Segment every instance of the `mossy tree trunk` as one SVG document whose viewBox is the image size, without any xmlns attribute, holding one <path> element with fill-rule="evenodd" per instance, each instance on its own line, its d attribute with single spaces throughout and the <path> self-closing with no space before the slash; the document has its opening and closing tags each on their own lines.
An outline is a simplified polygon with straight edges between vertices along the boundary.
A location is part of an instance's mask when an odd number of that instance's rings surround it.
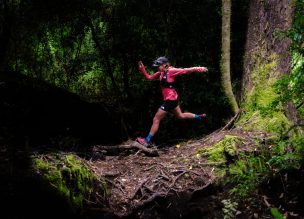
<svg viewBox="0 0 304 219">
<path fill-rule="evenodd" d="M 221 69 L 221 78 L 222 86 L 231 106 L 234 113 L 237 113 L 239 109 L 236 99 L 233 93 L 231 81 L 230 68 L 230 41 L 231 19 L 231 0 L 222 0 L 222 48 Z"/>
<path fill-rule="evenodd" d="M 250 104 L 259 104 L 257 97 L 262 95 L 257 94 L 257 87 L 260 86 L 264 90 L 270 88 L 269 83 L 270 79 L 277 80 L 284 74 L 289 74 L 291 71 L 291 63 L 290 40 L 283 33 L 290 29 L 292 25 L 294 14 L 294 9 L 292 1 L 286 0 L 278 1 L 272 0 L 268 1 L 252 0 L 250 3 L 247 33 L 246 36 L 246 40 L 242 84 L 242 102 L 246 103 L 253 102 Z M 285 114 L 290 121 L 295 123 L 297 119 L 295 107 L 291 106 L 293 104 L 288 104 L 285 108 Z M 255 99 L 251 98 L 255 95 Z"/>
<path fill-rule="evenodd" d="M 293 19 L 294 9 L 292 6 L 292 1 L 288 0 L 277 1 L 273 0 L 269 1 L 252 0 L 250 3 L 247 33 L 246 39 L 244 63 L 244 72 L 242 81 L 243 95 L 252 87 L 253 83 L 252 74 L 258 63 L 259 64 L 265 64 L 269 63 L 273 55 L 277 56 L 278 60 L 277 70 L 281 75 L 289 73 L 291 64 L 290 41 L 285 37 L 282 34 L 291 27 Z"/>
</svg>

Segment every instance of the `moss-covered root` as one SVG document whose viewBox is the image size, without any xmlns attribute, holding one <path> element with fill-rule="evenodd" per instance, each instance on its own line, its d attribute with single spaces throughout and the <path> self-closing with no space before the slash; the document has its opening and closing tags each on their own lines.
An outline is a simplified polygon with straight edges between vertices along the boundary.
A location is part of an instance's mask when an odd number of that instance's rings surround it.
<svg viewBox="0 0 304 219">
<path fill-rule="evenodd" d="M 58 192 L 58 194 L 67 200 L 72 209 L 78 210 L 82 208 L 88 198 L 88 197 L 92 197 L 92 194 L 96 188 L 97 179 L 93 172 L 90 171 L 84 164 L 78 156 L 70 154 L 68 155 L 63 155 L 57 154 L 51 155 L 47 155 L 33 156 L 33 166 L 36 171 L 47 183 L 49 185 Z M 100 186 L 103 191 L 104 196 L 106 196 L 107 192 L 106 184 L 102 182 Z M 100 185 L 100 180 L 98 180 L 98 181 Z"/>
<path fill-rule="evenodd" d="M 238 136 L 226 135 L 223 139 L 211 147 L 209 147 L 203 148 L 198 150 L 197 155 L 198 156 L 202 156 L 207 157 L 208 160 L 212 162 L 216 162 L 220 163 L 223 162 L 223 163 L 227 161 L 227 156 L 231 157 L 235 157 L 237 154 L 237 145 L 241 143 L 242 139 Z"/>
</svg>

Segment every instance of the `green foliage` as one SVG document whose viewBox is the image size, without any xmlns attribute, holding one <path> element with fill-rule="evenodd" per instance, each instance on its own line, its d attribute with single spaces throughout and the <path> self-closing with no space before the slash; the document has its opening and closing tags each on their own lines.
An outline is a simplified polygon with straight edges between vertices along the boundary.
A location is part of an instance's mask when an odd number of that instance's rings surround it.
<svg viewBox="0 0 304 219">
<path fill-rule="evenodd" d="M 292 67 L 292 71 L 290 75 L 284 75 L 281 79 L 276 82 L 275 86 L 276 92 L 277 92 L 281 95 L 278 98 L 277 103 L 284 104 L 285 104 L 290 101 L 294 103 L 297 107 L 302 116 L 304 116 L 303 104 L 304 94 L 304 56 L 298 52 L 297 51 L 293 51 L 292 61 L 293 61 Z"/>
<path fill-rule="evenodd" d="M 299 169 L 303 163 L 304 159 L 303 157 L 304 147 L 304 137 L 302 136 L 293 136 L 286 140 L 282 140 L 278 141 L 276 145 L 272 150 L 272 154 L 271 158 L 267 161 L 267 163 L 272 170 L 273 171 L 290 170 L 295 169 Z"/>
<path fill-rule="evenodd" d="M 287 32 L 287 36 L 292 40 L 292 50 L 299 52 L 302 56 L 304 54 L 304 50 L 303 46 L 304 40 L 303 32 L 304 26 L 304 19 L 303 15 L 304 5 L 304 1 L 302 0 L 294 0 L 294 4 L 295 12 L 293 24 L 292 28 Z"/>
<path fill-rule="evenodd" d="M 261 57 L 257 55 L 254 61 L 254 68 L 252 76 L 252 87 L 246 94 L 245 102 L 243 105 L 244 112 L 236 125 L 248 129 L 256 129 L 274 133 L 275 137 L 260 147 L 259 156 L 251 155 L 239 155 L 239 159 L 234 164 L 230 166 L 229 172 L 232 180 L 237 185 L 230 191 L 234 194 L 242 198 L 248 195 L 255 190 L 264 177 L 283 170 L 288 170 L 299 169 L 303 164 L 304 139 L 302 135 L 295 134 L 291 135 L 289 133 L 292 127 L 290 123 L 284 114 L 284 108 L 289 101 L 293 102 L 298 108 L 303 117 L 303 110 L 301 106 L 304 96 L 303 84 L 304 80 L 303 37 L 303 27 L 304 21 L 303 14 L 304 2 L 301 0 L 295 0 L 296 9 L 294 23 L 292 28 L 287 34 L 292 41 L 292 71 L 290 75 L 285 75 L 281 78 L 278 77 L 277 67 L 277 58 L 274 54 L 272 57 Z M 285 218 L 275 209 L 270 209 L 275 218 Z M 264 150 L 265 146 L 269 146 L 269 150 Z"/>
<path fill-rule="evenodd" d="M 286 219 L 286 217 L 280 213 L 278 209 L 276 208 L 271 208 L 271 212 L 272 216 L 276 219 Z"/>
<path fill-rule="evenodd" d="M 223 140 L 222 140 L 211 147 L 208 147 L 200 149 L 197 151 L 198 156 L 203 156 L 209 158 L 207 159 L 213 162 L 226 162 L 226 155 L 224 154 L 227 154 L 232 157 L 236 156 L 237 146 L 241 142 L 241 138 L 237 136 L 226 135 Z"/>
<path fill-rule="evenodd" d="M 57 191 L 59 195 L 66 199 L 73 209 L 78 210 L 82 208 L 85 203 L 85 199 L 88 199 L 94 192 L 94 184 L 96 180 L 96 176 L 85 166 L 77 156 L 70 154 L 64 155 L 58 154 L 53 155 L 46 155 L 33 157 L 33 161 L 34 167 L 38 174 L 42 176 L 50 186 L 51 186 Z M 107 191 L 106 184 L 102 183 L 104 194 L 105 198 L 107 195 Z"/>
<path fill-rule="evenodd" d="M 219 166 L 222 165 L 226 164 L 228 159 L 235 159 L 233 158 L 237 156 L 237 147 L 240 143 L 241 145 L 242 140 L 241 138 L 237 136 L 225 135 L 224 139 L 220 141 L 214 145 L 210 147 L 206 147 L 198 150 L 196 156 L 198 158 L 202 157 L 206 157 L 209 161 L 219 165 Z M 226 168 L 220 167 L 215 169 L 215 173 L 219 176 L 224 176 L 226 173 Z"/>
<path fill-rule="evenodd" d="M 254 69 L 252 75 L 253 85 L 250 91 L 248 91 L 246 95 L 246 99 L 243 105 L 244 112 L 241 117 L 237 124 L 240 127 L 245 128 L 243 129 L 260 130 L 270 132 L 277 134 L 281 134 L 289 128 L 290 124 L 287 118 L 284 114 L 284 108 L 282 104 L 277 104 L 277 100 L 279 96 L 279 94 L 275 89 L 274 85 L 278 78 L 276 70 L 277 62 L 277 57 L 273 55 L 268 63 L 264 64 L 262 63 L 261 58 L 257 57 L 256 64 L 256 69 Z"/>
<path fill-rule="evenodd" d="M 294 2 L 295 10 L 295 14 L 293 24 L 291 29 L 285 34 L 291 41 L 292 63 L 291 74 L 285 76 L 280 80 L 276 84 L 276 88 L 279 93 L 280 91 L 280 96 L 277 102 L 286 103 L 290 101 L 294 103 L 298 109 L 302 117 L 304 116 L 303 102 L 304 98 L 304 46 L 303 48 L 304 42 L 304 37 L 303 33 L 304 25 L 304 15 L 303 17 L 304 4 L 303 0 L 295 0 Z"/>
<path fill-rule="evenodd" d="M 286 170 L 290 170 L 299 169 L 303 165 L 304 161 L 303 157 L 304 147 L 304 136 L 299 136 L 284 140 L 277 138 L 265 143 L 266 145 L 262 144 L 258 149 L 258 155 L 240 153 L 237 161 L 229 166 L 229 176 L 231 181 L 235 183 L 235 187 L 231 189 L 231 193 L 242 199 L 249 196 L 267 177 L 281 171 Z M 269 146 L 269 149 L 266 147 Z"/>
<path fill-rule="evenodd" d="M 223 203 L 224 207 L 222 209 L 224 215 L 224 219 L 231 219 L 235 218 L 235 216 L 237 209 L 236 209 L 238 205 L 238 203 L 236 202 L 234 202 L 229 199 L 225 199 L 221 201 Z"/>
<path fill-rule="evenodd" d="M 292 145 L 293 149 L 296 153 L 303 154 L 304 154 L 304 136 L 300 135 L 298 136 L 293 136 L 293 138 L 291 140 Z"/>
<path fill-rule="evenodd" d="M 29 77 L 41 79 L 61 88 L 77 94 L 84 100 L 100 103 L 114 107 L 124 119 L 123 124 L 134 132 L 140 130 L 146 132 L 149 127 L 144 127 L 146 123 L 150 123 L 161 100 L 158 83 L 147 82 L 137 70 L 137 61 L 142 60 L 147 67 L 148 71 L 152 73 L 155 69 L 150 68 L 152 62 L 157 56 L 166 55 L 174 67 L 208 66 L 209 72 L 205 74 L 198 74 L 184 75 L 182 79 L 177 81 L 177 86 L 182 102 L 182 109 L 197 113 L 205 112 L 210 115 L 208 126 L 201 124 L 199 128 L 203 129 L 205 133 L 222 125 L 224 117 L 229 115 L 228 103 L 221 90 L 218 78 L 219 74 L 218 62 L 220 51 L 220 2 L 210 0 L 198 2 L 176 1 L 156 2 L 133 0 L 122 1 L 118 0 L 113 1 L 103 0 L 78 1 L 71 4 L 68 0 L 38 1 L 29 0 L 26 4 L 11 5 L 10 16 L 14 18 L 10 27 L 10 32 L 13 38 L 8 40 L 11 44 L 5 53 L 7 58 L 7 70 L 21 73 Z M 183 128 L 175 126 L 171 133 L 165 133 L 169 128 L 164 122 L 164 135 L 174 138 L 178 137 L 182 138 L 197 135 L 196 129 Z M 130 114 L 135 111 L 141 112 L 140 116 L 135 117 Z M 0 20 L 4 20 L 3 13 L 0 13 Z M 216 115 L 223 115 L 220 117 L 211 115 L 211 111 Z M 243 28 L 237 30 L 244 33 Z M 233 42 L 238 45 L 238 39 Z M 0 12 L 4 9 L 0 7 Z M 238 3 L 239 7 L 243 5 Z"/>
<path fill-rule="evenodd" d="M 303 157 L 304 147 L 303 145 L 304 139 L 303 135 L 286 140 L 276 139 L 270 142 L 266 142 L 266 148 L 264 144 L 258 148 L 259 155 L 239 153 L 237 161 L 229 166 L 229 176 L 230 182 L 236 183 L 230 192 L 238 199 L 248 198 L 249 195 L 256 190 L 261 183 L 269 176 L 281 171 L 299 169 L 303 165 L 304 161 Z M 273 145 L 268 150 L 267 145 Z"/>
<path fill-rule="evenodd" d="M 268 173 L 268 169 L 265 162 L 269 159 L 269 155 L 265 150 L 258 156 L 248 155 L 241 153 L 239 156 L 237 161 L 229 167 L 229 173 L 232 180 L 236 185 L 230 192 L 240 198 L 248 197 L 249 194 L 257 188 L 259 184 L 263 181 L 263 177 Z M 262 148 L 259 149 L 263 150 Z"/>
</svg>

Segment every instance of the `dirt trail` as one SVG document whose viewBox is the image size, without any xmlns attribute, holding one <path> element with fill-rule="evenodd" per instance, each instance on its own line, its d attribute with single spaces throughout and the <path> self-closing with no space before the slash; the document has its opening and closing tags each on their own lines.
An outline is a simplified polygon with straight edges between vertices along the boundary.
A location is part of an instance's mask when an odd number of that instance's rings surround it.
<svg viewBox="0 0 304 219">
<path fill-rule="evenodd" d="M 260 139 L 266 137 L 265 133 L 259 132 L 252 132 L 235 129 L 228 131 L 217 131 L 199 140 L 192 140 L 175 145 L 169 148 L 162 148 L 158 150 L 159 156 L 155 157 L 146 156 L 139 151 L 123 156 L 105 156 L 104 159 L 89 162 L 96 174 L 105 178 L 110 190 L 109 201 L 109 207 L 112 212 L 119 216 L 126 216 L 161 197 L 166 198 L 175 196 L 177 200 L 184 194 L 190 195 L 197 191 L 203 190 L 214 182 L 216 179 L 214 172 L 214 166 L 220 164 L 208 162 L 206 158 L 196 156 L 199 148 L 211 146 L 221 140 L 227 135 L 241 136 L 244 140 L 241 146 L 238 150 L 246 150 L 251 151 L 255 149 L 256 145 L 254 139 L 258 138 Z"/>
</svg>

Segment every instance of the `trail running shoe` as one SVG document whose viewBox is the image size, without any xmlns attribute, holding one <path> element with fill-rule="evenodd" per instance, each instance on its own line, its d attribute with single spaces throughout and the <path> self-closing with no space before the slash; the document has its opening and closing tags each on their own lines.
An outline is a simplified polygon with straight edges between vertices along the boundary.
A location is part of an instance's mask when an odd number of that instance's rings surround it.
<svg viewBox="0 0 304 219">
<path fill-rule="evenodd" d="M 146 147 L 150 146 L 149 145 L 145 138 L 139 137 L 137 137 L 136 140 L 138 143 Z"/>
<path fill-rule="evenodd" d="M 198 117 L 199 115 L 199 120 L 203 121 L 207 116 L 206 114 L 199 114 Z"/>
</svg>

